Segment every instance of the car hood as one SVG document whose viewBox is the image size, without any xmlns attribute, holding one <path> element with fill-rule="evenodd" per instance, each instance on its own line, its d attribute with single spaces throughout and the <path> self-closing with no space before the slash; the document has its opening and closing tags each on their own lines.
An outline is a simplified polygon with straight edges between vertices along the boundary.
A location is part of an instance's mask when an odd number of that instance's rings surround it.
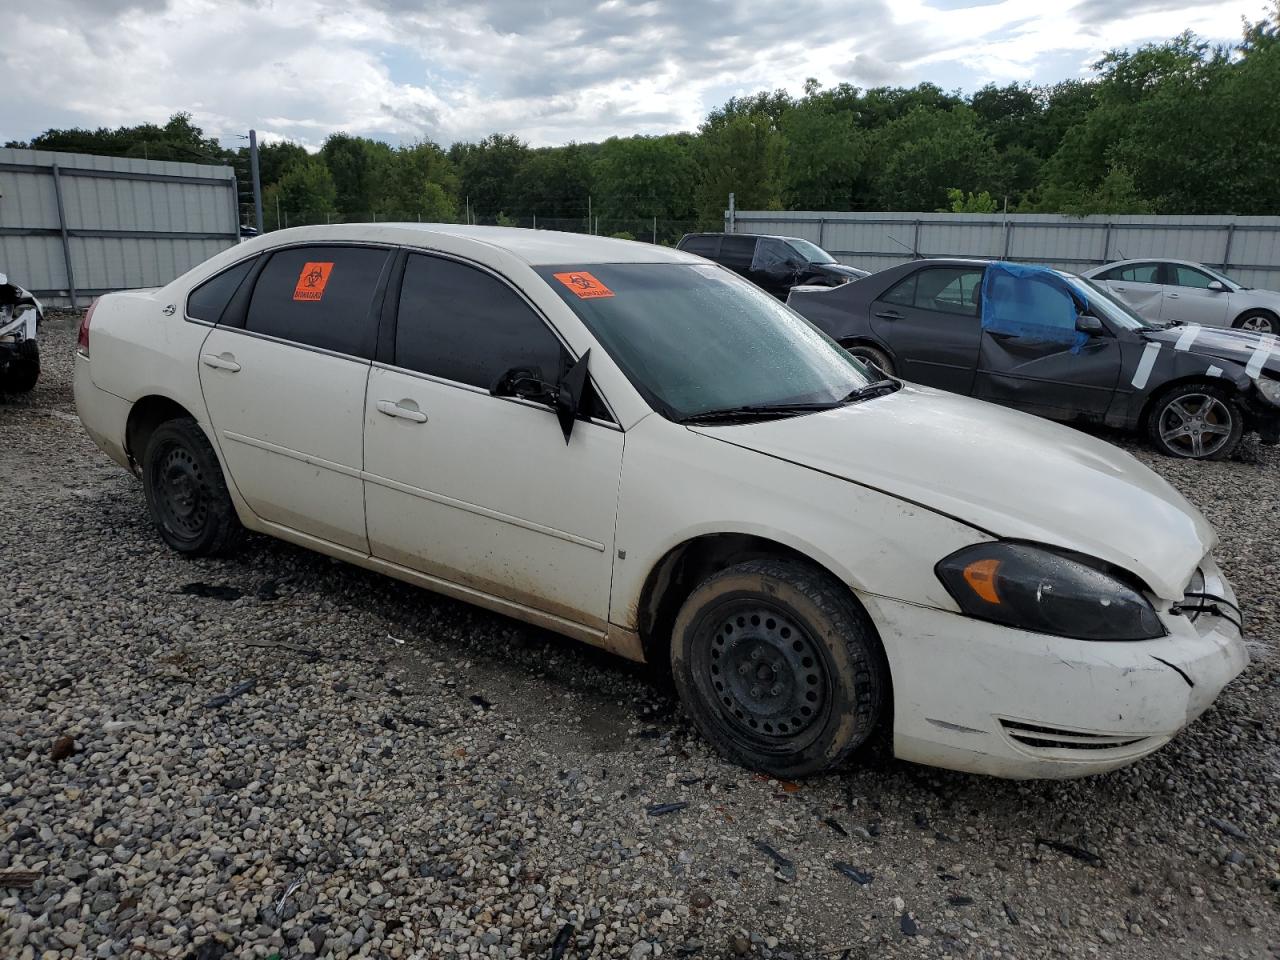
<svg viewBox="0 0 1280 960">
<path fill-rule="evenodd" d="M 1143 331 L 1143 337 L 1148 340 L 1170 345 L 1206 357 L 1229 360 L 1246 367 L 1257 356 L 1256 362 L 1272 376 L 1280 378 L 1280 344 L 1274 335 L 1256 333 L 1251 331 L 1188 325 L 1177 325 L 1168 328 Z"/>
<path fill-rule="evenodd" d="M 1078 551 L 1130 571 L 1166 600 L 1178 600 L 1197 565 L 1216 542 L 1215 532 L 1199 512 L 1162 478 L 1121 449 L 1070 428 L 994 405 L 928 388 L 907 385 L 893 394 L 815 414 L 741 425 L 692 427 L 701 434 L 867 486 L 960 520 L 998 537 L 1030 540 Z"/>
</svg>

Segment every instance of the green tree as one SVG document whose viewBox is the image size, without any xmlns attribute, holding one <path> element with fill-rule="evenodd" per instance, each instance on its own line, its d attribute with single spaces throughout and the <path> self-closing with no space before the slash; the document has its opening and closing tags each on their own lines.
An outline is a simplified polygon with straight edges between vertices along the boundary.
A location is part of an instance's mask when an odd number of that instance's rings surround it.
<svg viewBox="0 0 1280 960">
<path fill-rule="evenodd" d="M 999 207 L 995 199 L 985 190 L 979 193 L 967 192 L 953 188 L 946 191 L 947 195 L 948 207 L 939 208 L 938 212 L 965 213 L 977 213 L 986 214 L 998 212 Z"/>
<path fill-rule="evenodd" d="M 468 198 L 473 216 L 492 217 L 501 210 L 522 215 L 523 206 L 515 188 L 520 171 L 530 152 L 526 144 L 514 135 L 495 133 L 476 143 L 457 143 L 450 148 L 449 155 L 456 167 L 460 180 L 460 193 L 463 198 Z"/>
<path fill-rule="evenodd" d="M 783 199 L 788 209 L 843 210 L 851 208 L 858 178 L 866 161 L 867 145 L 865 134 L 858 129 L 853 111 L 843 108 L 835 96 L 819 92 L 815 80 L 806 85 L 807 95 L 784 116 L 780 127 L 785 145 L 785 168 Z"/>
<path fill-rule="evenodd" d="M 979 126 L 977 115 L 967 107 L 960 106 L 949 110 L 927 107 L 918 107 L 884 127 L 875 137 L 870 160 L 871 174 L 868 184 L 868 208 L 897 211 L 933 211 L 945 206 L 950 187 L 967 192 L 989 190 L 998 172 L 998 157 L 992 140 Z"/>
<path fill-rule="evenodd" d="M 392 151 L 389 145 L 366 138 L 337 133 L 329 136 L 321 147 L 320 156 L 332 176 L 336 191 L 336 207 L 343 217 L 349 220 L 369 219 L 378 210 L 386 188 L 387 177 L 392 163 Z"/>
<path fill-rule="evenodd" d="M 269 230 L 311 223 L 324 223 L 334 213 L 337 194 L 334 179 L 326 165 L 319 158 L 309 156 L 291 165 L 278 182 L 264 190 L 264 227 Z"/>
<path fill-rule="evenodd" d="M 636 136 L 627 138 L 610 138 L 602 144 L 595 167 L 596 196 L 600 215 L 606 219 L 661 220 L 686 220 L 694 216 L 694 193 L 697 185 L 698 171 L 696 163 L 688 148 L 678 138 L 670 136 Z"/>
<path fill-rule="evenodd" d="M 696 205 L 701 222 L 709 227 L 721 224 L 730 192 L 735 194 L 737 206 L 744 209 L 781 209 L 785 167 L 785 141 L 767 117 L 738 116 L 712 126 L 704 124 L 697 142 L 696 156 L 700 170 L 700 178 L 696 193 Z"/>
<path fill-rule="evenodd" d="M 519 198 L 520 208 L 530 215 L 545 219 L 585 217 L 589 198 L 593 191 L 592 165 L 588 150 L 575 142 L 565 146 L 532 150 L 520 167 L 513 185 L 514 195 Z"/>
<path fill-rule="evenodd" d="M 205 137 L 203 130 L 192 122 L 190 113 L 180 112 L 172 115 L 163 126 L 150 123 L 112 129 L 103 127 L 91 131 L 83 128 L 49 129 L 26 142 L 10 141 L 7 145 L 42 150 L 85 153 L 99 155 L 200 163 L 227 163 L 234 154 L 223 149 L 214 138 Z"/>
</svg>

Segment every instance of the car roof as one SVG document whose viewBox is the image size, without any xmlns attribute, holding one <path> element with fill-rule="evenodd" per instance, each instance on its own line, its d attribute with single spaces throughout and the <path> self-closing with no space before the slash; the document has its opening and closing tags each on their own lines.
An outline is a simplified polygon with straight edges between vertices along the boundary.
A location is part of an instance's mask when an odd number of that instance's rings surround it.
<svg viewBox="0 0 1280 960">
<path fill-rule="evenodd" d="M 1117 267 L 1140 264 L 1157 263 L 1175 264 L 1201 268 L 1206 268 L 1205 264 L 1201 262 L 1181 259 L 1162 257 L 1144 257 L 1113 261 L 1091 269 L 1089 274 Z"/>
<path fill-rule="evenodd" d="M 532 266 L 570 264 L 576 265 L 614 263 L 706 263 L 702 258 L 663 246 L 591 235 L 521 228 L 433 223 L 396 223 L 392 222 L 319 225 L 274 231 L 249 241 L 259 250 L 290 243 L 335 241 L 344 242 L 378 242 L 430 247 L 434 238 L 449 238 L 504 251 Z"/>
<path fill-rule="evenodd" d="M 705 231 L 703 232 L 694 232 L 686 234 L 684 238 L 704 236 L 713 237 L 736 236 L 748 237 L 752 239 L 771 239 L 787 241 L 796 240 L 806 240 L 806 238 L 788 235 L 774 235 L 739 233 L 729 233 L 722 231 L 718 232 L 712 231 Z"/>
</svg>

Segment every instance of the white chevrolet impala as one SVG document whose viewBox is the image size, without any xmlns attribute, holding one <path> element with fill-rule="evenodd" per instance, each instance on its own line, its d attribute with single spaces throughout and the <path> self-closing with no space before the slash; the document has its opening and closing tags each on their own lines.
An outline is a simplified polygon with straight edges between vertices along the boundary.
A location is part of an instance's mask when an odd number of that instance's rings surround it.
<svg viewBox="0 0 1280 960">
<path fill-rule="evenodd" d="M 736 275 L 694 256 L 654 246 L 560 233 L 443 225 L 381 224 L 302 228 L 272 233 L 225 251 L 159 290 L 102 296 L 82 325 L 74 386 L 83 426 L 110 457 L 140 476 L 160 538 L 186 555 L 231 550 L 249 528 L 669 669 L 688 710 L 709 741 L 737 762 L 784 777 L 843 764 L 879 729 L 904 760 L 1011 777 L 1068 777 L 1111 770 L 1156 750 L 1204 711 L 1247 661 L 1234 594 L 1213 559 L 1214 530 L 1168 483 L 1117 448 L 1065 427 L 959 396 L 878 378 L 784 305 Z"/>
</svg>

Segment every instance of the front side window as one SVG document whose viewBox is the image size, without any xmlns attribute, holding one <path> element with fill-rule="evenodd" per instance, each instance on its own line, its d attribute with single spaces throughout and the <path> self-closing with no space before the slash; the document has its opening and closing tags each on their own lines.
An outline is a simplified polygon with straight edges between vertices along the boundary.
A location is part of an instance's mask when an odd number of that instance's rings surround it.
<svg viewBox="0 0 1280 960">
<path fill-rule="evenodd" d="M 790 245 L 804 262 L 811 263 L 825 264 L 837 262 L 833 256 L 814 243 L 806 240 L 797 238 L 789 241 Z"/>
<path fill-rule="evenodd" d="M 676 420 L 715 410 L 755 405 L 769 406 L 786 403 L 836 403 L 871 381 L 862 367 L 839 346 L 769 294 L 725 270 L 691 263 L 569 265 L 537 268 L 540 275 L 581 320 L 648 402 L 663 415 Z M 586 272 L 595 281 L 587 291 L 563 282 L 555 275 L 580 275 Z"/>
<path fill-rule="evenodd" d="M 386 248 L 336 246 L 307 246 L 282 249 L 274 253 L 260 273 L 248 306 L 245 330 L 361 358 L 372 357 L 376 336 L 376 315 L 373 301 L 378 282 L 390 253 Z"/>
<path fill-rule="evenodd" d="M 751 266 L 753 270 L 772 271 L 782 271 L 790 268 L 792 262 L 798 259 L 792 249 L 782 241 L 771 239 L 762 239 L 757 245 Z"/>
<path fill-rule="evenodd" d="M 229 302 L 256 262 L 257 257 L 250 257 L 203 282 L 190 293 L 187 303 L 187 315 L 192 318 L 212 323 L 217 323 Z"/>
<path fill-rule="evenodd" d="M 1174 285 L 1185 287 L 1201 289 L 1207 289 L 1214 278 L 1204 272 L 1181 264 L 1173 265 L 1174 277 Z"/>
<path fill-rule="evenodd" d="M 565 354 L 560 342 L 543 320 L 509 285 L 483 270 L 444 258 L 414 254 L 407 259 L 397 316 L 395 355 L 396 366 L 489 390 L 506 372 L 517 367 L 531 370 L 536 378 L 553 382 L 561 376 Z"/>
</svg>

